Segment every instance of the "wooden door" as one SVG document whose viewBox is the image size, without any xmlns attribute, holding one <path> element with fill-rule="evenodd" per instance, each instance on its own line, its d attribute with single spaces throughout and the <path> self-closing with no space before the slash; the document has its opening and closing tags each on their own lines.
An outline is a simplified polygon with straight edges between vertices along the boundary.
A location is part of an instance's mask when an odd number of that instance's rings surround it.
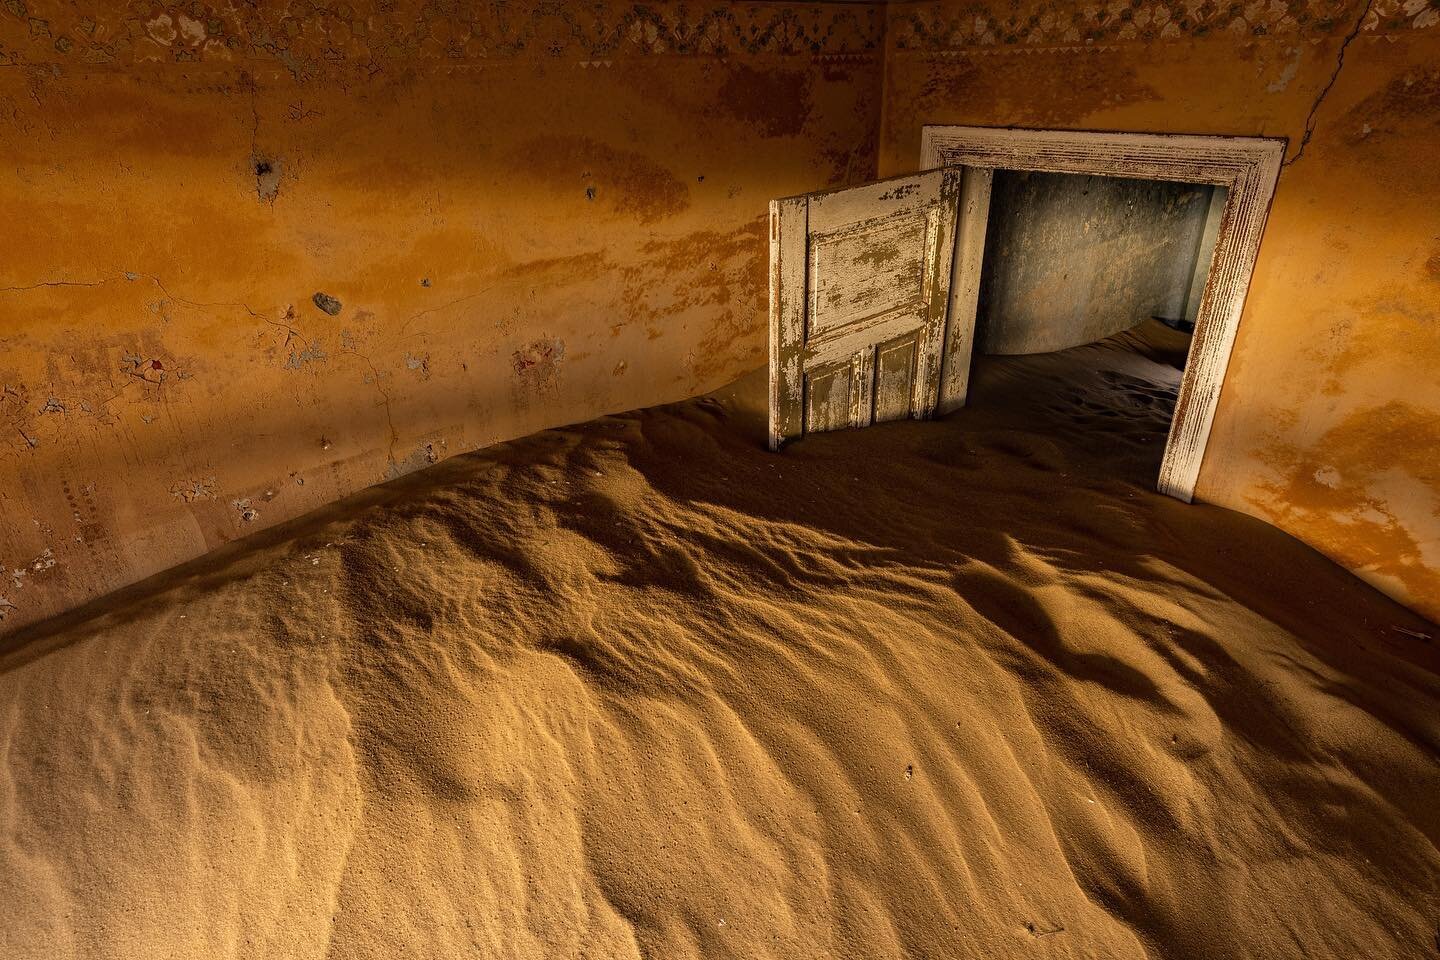
<svg viewBox="0 0 1440 960">
<path fill-rule="evenodd" d="M 867 426 L 876 421 L 930 417 L 937 408 L 955 242 L 955 224 L 962 183 L 962 169 L 952 167 L 836 191 L 772 201 L 770 208 L 770 445 L 773 450 L 806 433 Z"/>
</svg>

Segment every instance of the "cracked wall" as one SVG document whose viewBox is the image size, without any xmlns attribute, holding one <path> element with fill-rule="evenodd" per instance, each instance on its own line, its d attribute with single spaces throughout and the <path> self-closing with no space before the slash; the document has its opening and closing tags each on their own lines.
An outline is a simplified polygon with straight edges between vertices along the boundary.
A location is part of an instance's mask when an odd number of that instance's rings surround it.
<svg viewBox="0 0 1440 960">
<path fill-rule="evenodd" d="M 1256 515 L 1288 531 L 1432 619 L 1440 619 L 1440 311 L 1440 53 L 1440 0 L 1339 2 L 1304 0 L 1264 5 L 1165 4 L 1145 0 L 1109 5 L 1043 2 L 961 4 L 947 0 L 891 5 L 880 167 L 883 175 L 914 169 L 924 122 L 1288 137 L 1290 142 L 1198 484 L 1197 498 Z"/>
<path fill-rule="evenodd" d="M 885 15 L 880 4 L 546 3 L 475 4 L 361 3 L 321 12 L 306 4 L 144 6 L 8 0 L 0 9 L 0 183 L 0 566 L 0 633 L 45 617 L 363 488 L 468 450 L 565 422 L 700 393 L 764 362 L 767 284 L 766 206 L 768 199 L 874 176 Z"/>
</svg>

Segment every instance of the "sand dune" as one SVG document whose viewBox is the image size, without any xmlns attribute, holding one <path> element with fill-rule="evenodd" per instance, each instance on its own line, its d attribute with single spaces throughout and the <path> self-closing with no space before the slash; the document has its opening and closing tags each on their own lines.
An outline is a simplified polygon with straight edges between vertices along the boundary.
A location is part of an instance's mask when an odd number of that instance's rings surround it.
<svg viewBox="0 0 1440 960">
<path fill-rule="evenodd" d="M 717 396 L 548 432 L 444 463 L 199 564 L 8 647 L 0 687 L 0 955 L 9 958 L 291 957 L 1186 958 L 1434 957 L 1440 909 L 1440 660 L 1434 628 L 1273 528 L 1214 507 L 1184 505 L 1151 493 L 1176 378 L 1154 338 L 1128 336 L 1063 354 L 982 362 L 969 409 L 941 423 L 902 423 L 809 439 L 776 456 L 759 448 L 761 382 L 754 377 Z"/>
</svg>

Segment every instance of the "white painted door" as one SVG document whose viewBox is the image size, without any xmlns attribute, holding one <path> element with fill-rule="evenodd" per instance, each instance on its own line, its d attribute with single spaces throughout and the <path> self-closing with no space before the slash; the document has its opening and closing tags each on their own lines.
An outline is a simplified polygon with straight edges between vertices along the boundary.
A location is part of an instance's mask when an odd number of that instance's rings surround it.
<svg viewBox="0 0 1440 960">
<path fill-rule="evenodd" d="M 957 166 L 836 191 L 772 201 L 770 208 L 770 445 L 773 450 L 806 433 L 867 426 L 877 421 L 931 417 L 940 401 L 946 319 L 949 309 L 957 211 L 964 172 Z"/>
</svg>

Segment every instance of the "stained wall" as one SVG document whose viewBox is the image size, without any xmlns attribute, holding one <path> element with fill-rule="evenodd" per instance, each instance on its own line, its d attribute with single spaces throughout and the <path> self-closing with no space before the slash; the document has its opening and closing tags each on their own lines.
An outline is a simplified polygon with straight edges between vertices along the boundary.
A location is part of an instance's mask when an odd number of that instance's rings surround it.
<svg viewBox="0 0 1440 960">
<path fill-rule="evenodd" d="M 1163 4 L 1146 0 L 1097 6 L 1070 2 L 941 2 L 891 4 L 881 173 L 914 169 L 924 122 L 1289 137 L 1289 146 L 1197 487 L 1198 498 L 1259 516 L 1288 531 L 1433 619 L 1440 619 L 1440 311 L 1440 24 L 1438 0 L 1347 2 L 1300 0 L 1264 5 Z"/>
<path fill-rule="evenodd" d="M 767 284 L 766 204 L 770 198 L 874 177 L 885 18 L 880 4 L 584 3 L 437 4 L 360 2 L 323 10 L 306 3 L 148 5 L 12 0 L 0 7 L 0 506 L 0 631 L 11 630 L 352 492 L 467 450 L 564 422 L 697 394 L 764 362 Z"/>
<path fill-rule="evenodd" d="M 765 202 L 770 198 L 915 169 L 922 122 L 1288 136 L 1292 142 L 1200 479 L 1199 497 L 1273 521 L 1432 617 L 1440 617 L 1440 319 L 1440 164 L 1440 13 L 1434 0 L 1252 5 L 896 2 L 874 3 L 420 3 L 143 5 L 6 0 L 0 13 L 0 525 L 0 631 L 8 631 L 360 488 L 460 452 L 549 425 L 696 393 L 761 363 L 765 344 Z"/>
</svg>

